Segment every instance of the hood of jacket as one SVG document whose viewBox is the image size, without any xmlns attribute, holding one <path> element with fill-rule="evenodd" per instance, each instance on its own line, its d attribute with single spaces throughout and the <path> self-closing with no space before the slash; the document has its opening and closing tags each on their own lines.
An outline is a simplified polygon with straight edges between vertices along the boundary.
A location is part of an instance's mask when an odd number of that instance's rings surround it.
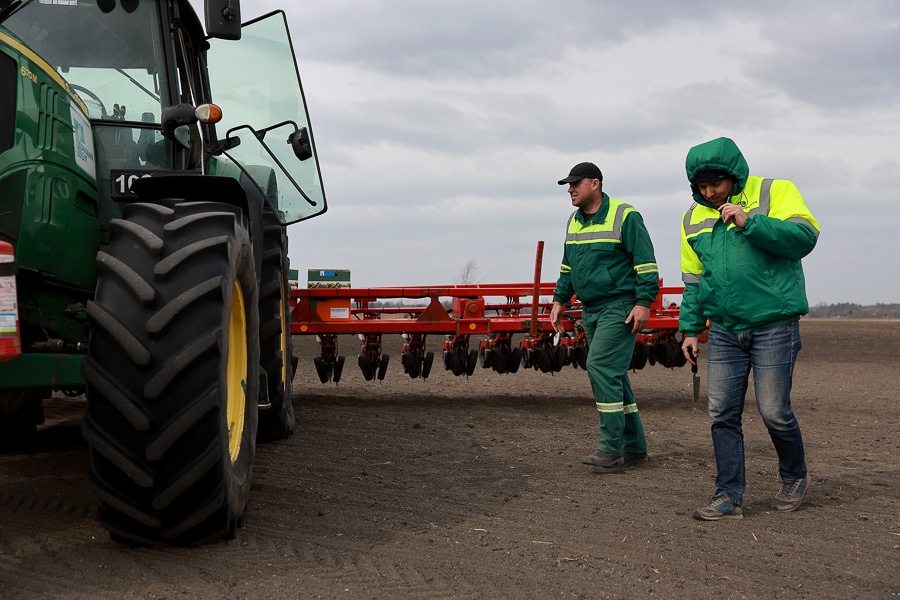
<svg viewBox="0 0 900 600">
<path fill-rule="evenodd" d="M 730 196 L 738 195 L 745 187 L 749 174 L 749 167 L 738 146 L 729 138 L 721 137 L 692 147 L 688 153 L 685 165 L 687 177 L 689 181 L 694 200 L 700 204 L 709 207 L 713 206 L 700 194 L 698 186 L 694 182 L 696 175 L 701 172 L 709 169 L 722 170 L 732 175 L 736 180 Z"/>
</svg>

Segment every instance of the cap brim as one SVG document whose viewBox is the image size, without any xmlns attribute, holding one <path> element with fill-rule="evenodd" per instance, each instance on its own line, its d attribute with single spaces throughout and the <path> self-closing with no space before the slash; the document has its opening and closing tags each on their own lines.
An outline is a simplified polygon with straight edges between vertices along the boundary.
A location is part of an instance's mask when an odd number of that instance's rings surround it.
<svg viewBox="0 0 900 600">
<path fill-rule="evenodd" d="M 558 185 L 563 185 L 573 183 L 585 178 L 582 176 L 570 176 L 568 177 L 558 181 Z"/>
</svg>

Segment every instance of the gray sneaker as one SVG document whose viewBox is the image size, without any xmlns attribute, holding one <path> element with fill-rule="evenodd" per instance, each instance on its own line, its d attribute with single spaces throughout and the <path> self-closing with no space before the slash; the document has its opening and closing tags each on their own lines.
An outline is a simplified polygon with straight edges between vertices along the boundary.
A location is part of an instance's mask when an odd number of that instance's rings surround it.
<svg viewBox="0 0 900 600">
<path fill-rule="evenodd" d="M 707 505 L 694 511 L 692 516 L 694 519 L 706 521 L 714 521 L 726 519 L 743 519 L 741 506 L 737 505 L 731 498 L 724 494 L 718 494 Z"/>
<path fill-rule="evenodd" d="M 780 490 L 775 496 L 772 503 L 772 507 L 779 511 L 786 512 L 793 511 L 799 507 L 808 488 L 810 483 L 810 477 L 807 473 L 807 476 L 789 483 L 783 483 Z"/>
<path fill-rule="evenodd" d="M 623 467 L 625 462 L 623 453 L 612 453 L 598 449 L 592 454 L 581 459 L 581 463 L 608 469 Z"/>
</svg>

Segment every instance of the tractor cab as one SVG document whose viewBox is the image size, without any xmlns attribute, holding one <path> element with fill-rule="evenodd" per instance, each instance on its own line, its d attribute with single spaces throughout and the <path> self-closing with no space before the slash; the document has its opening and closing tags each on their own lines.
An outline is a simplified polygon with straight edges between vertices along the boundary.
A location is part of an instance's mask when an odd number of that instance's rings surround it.
<svg viewBox="0 0 900 600">
<path fill-rule="evenodd" d="M 239 27 L 222 21 L 238 17 L 228 0 L 207 1 L 207 29 L 212 37 L 208 39 L 195 12 L 186 0 L 33 0 L 8 9 L 0 35 L 34 63 L 39 75 L 24 67 L 21 76 L 33 78 L 33 84 L 23 90 L 50 114 L 55 108 L 46 104 L 47 89 L 38 83 L 45 74 L 58 84 L 71 101 L 71 116 L 78 144 L 76 162 L 84 177 L 96 179 L 99 221 L 104 232 L 110 219 L 121 215 L 121 203 L 134 198 L 131 187 L 135 180 L 164 173 L 231 175 L 241 173 L 258 184 L 282 225 L 323 213 L 326 207 L 305 104 L 284 15 L 278 12 Z M 221 123 L 195 109 L 212 103 L 222 109 Z"/>
</svg>

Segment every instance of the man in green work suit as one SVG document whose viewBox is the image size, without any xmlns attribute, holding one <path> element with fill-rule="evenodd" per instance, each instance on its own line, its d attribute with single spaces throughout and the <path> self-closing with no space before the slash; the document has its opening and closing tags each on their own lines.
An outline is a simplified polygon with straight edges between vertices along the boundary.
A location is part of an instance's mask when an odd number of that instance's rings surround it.
<svg viewBox="0 0 900 600">
<path fill-rule="evenodd" d="M 565 330 L 560 320 L 566 304 L 575 294 L 583 306 L 582 319 L 589 347 L 587 370 L 599 415 L 600 438 L 595 452 L 583 458 L 581 462 L 612 471 L 630 463 L 646 461 L 647 445 L 642 423 L 627 374 L 637 335 L 649 322 L 650 308 L 658 292 L 658 269 L 651 240 L 640 215 L 632 206 L 610 197 L 602 191 L 602 173 L 596 165 L 586 162 L 574 166 L 567 177 L 557 182 L 561 185 L 567 184 L 572 203 L 577 209 L 569 218 L 562 262 L 550 317 L 553 327 L 561 333 Z"/>
</svg>

